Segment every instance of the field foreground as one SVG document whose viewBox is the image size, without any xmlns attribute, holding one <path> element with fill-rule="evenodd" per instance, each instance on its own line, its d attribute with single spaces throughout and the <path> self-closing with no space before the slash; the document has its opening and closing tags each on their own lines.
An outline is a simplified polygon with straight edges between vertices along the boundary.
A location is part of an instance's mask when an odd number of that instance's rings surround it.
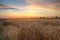
<svg viewBox="0 0 60 40">
<path fill-rule="evenodd" d="M 0 19 L 0 40 L 60 40 L 60 19 Z"/>
</svg>

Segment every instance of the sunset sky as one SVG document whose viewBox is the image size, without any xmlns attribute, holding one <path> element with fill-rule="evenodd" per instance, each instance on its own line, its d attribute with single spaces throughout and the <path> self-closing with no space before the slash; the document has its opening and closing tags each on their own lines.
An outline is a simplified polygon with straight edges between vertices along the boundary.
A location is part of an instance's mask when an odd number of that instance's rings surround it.
<svg viewBox="0 0 60 40">
<path fill-rule="evenodd" d="M 56 16 L 60 16 L 60 0 L 0 0 L 0 18 L 24 18 L 37 17 L 41 16 L 42 17 L 47 17 Z"/>
</svg>

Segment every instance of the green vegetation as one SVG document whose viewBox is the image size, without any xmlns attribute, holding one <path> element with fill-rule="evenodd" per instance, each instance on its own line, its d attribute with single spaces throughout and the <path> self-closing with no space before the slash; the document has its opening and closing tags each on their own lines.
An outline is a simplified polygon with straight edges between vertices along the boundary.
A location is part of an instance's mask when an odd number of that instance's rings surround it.
<svg viewBox="0 0 60 40">
<path fill-rule="evenodd" d="M 0 26 L 0 40 L 3 40 L 4 39 L 2 34 L 3 30 L 2 26 L 1 28 Z"/>
</svg>

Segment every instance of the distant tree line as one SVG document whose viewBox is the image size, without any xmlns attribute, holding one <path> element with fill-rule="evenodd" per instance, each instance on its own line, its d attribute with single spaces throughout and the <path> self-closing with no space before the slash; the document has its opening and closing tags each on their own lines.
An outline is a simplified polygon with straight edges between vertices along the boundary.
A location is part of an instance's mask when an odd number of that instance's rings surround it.
<svg viewBox="0 0 60 40">
<path fill-rule="evenodd" d="M 54 17 L 44 17 L 32 18 L 30 19 L 60 19 L 60 17 L 56 16 Z"/>
<path fill-rule="evenodd" d="M 4 20 L 13 19 L 60 19 L 60 17 L 56 16 L 54 17 L 37 17 L 25 18 L 0 18 L 0 21 Z"/>
</svg>

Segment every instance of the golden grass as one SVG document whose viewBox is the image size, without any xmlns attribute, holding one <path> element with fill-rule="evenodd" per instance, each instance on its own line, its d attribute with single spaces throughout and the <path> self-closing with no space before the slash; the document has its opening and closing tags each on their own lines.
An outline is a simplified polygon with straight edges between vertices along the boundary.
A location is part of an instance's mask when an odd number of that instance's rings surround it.
<svg viewBox="0 0 60 40">
<path fill-rule="evenodd" d="M 0 28 L 3 27 L 3 31 L 2 32 L 4 40 L 60 40 L 60 19 L 9 19 L 1 21 L 0 20 L 0 25 L 1 23 Z M 3 39 L 2 38 L 2 40 L 3 40 Z"/>
</svg>

